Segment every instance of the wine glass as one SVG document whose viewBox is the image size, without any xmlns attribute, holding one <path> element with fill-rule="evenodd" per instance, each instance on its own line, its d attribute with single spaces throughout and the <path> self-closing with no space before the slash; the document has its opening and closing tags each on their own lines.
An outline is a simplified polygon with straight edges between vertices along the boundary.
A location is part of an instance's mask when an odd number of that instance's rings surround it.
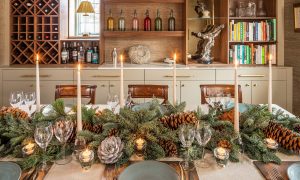
<svg viewBox="0 0 300 180">
<path fill-rule="evenodd" d="M 128 93 L 128 95 L 126 101 L 126 107 L 130 109 L 131 109 L 133 105 L 133 101 L 131 93 Z"/>
<path fill-rule="evenodd" d="M 37 124 L 35 129 L 34 138 L 36 143 L 43 149 L 44 153 L 45 155 L 46 153 L 46 149 L 50 142 L 53 136 L 53 132 L 52 123 L 48 122 L 43 122 L 38 124 Z M 45 159 L 43 159 L 42 166 L 41 165 L 41 170 L 46 170 L 47 166 L 47 163 Z"/>
<path fill-rule="evenodd" d="M 30 116 L 33 112 L 32 111 L 32 105 L 34 105 L 36 100 L 36 96 L 35 92 L 25 92 L 24 95 L 24 99 L 25 105 L 28 107 L 29 113 Z"/>
<path fill-rule="evenodd" d="M 54 125 L 54 133 L 59 142 L 61 142 L 63 148 L 62 149 L 62 157 L 60 160 L 56 160 L 56 163 L 60 165 L 63 165 L 68 163 L 73 159 L 70 157 L 66 158 L 66 143 L 70 136 L 71 136 L 73 129 L 73 123 L 71 119 L 68 119 L 58 118 Z"/>
<path fill-rule="evenodd" d="M 225 94 L 224 100 L 225 98 L 225 104 L 224 102 L 225 106 L 225 109 L 228 109 L 228 107 L 231 102 L 231 95 L 232 94 L 229 93 Z"/>
<path fill-rule="evenodd" d="M 117 95 L 111 96 L 109 93 L 107 102 L 108 106 L 112 107 L 111 108 L 113 113 L 115 113 L 116 107 L 117 107 L 119 103 L 119 99 Z"/>
<path fill-rule="evenodd" d="M 23 92 L 21 91 L 18 91 L 10 93 L 10 97 L 9 99 L 11 106 L 15 108 L 19 108 L 23 103 Z"/>
<path fill-rule="evenodd" d="M 207 168 L 208 166 L 207 162 L 204 160 L 205 148 L 206 144 L 208 143 L 211 138 L 212 134 L 211 129 L 209 125 L 205 123 L 201 123 L 199 127 L 197 127 L 195 135 L 197 141 L 200 146 L 202 151 L 201 154 L 201 158 L 199 163 L 197 163 L 197 166 L 204 168 Z"/>
<path fill-rule="evenodd" d="M 191 170 L 195 167 L 190 166 L 189 157 L 189 148 L 192 144 L 194 140 L 195 136 L 195 128 L 191 125 L 184 124 L 180 126 L 179 133 L 179 138 L 182 144 L 182 145 L 186 150 L 184 161 L 180 162 L 180 165 L 184 168 L 182 169 L 189 171 L 187 170 Z"/>
</svg>

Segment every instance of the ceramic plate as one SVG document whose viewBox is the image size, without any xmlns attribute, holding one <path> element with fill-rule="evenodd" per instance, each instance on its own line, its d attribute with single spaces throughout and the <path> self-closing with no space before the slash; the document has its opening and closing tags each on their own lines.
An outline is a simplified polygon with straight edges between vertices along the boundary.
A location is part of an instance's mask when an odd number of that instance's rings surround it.
<svg viewBox="0 0 300 180">
<path fill-rule="evenodd" d="M 300 163 L 295 163 L 291 165 L 290 165 L 287 170 L 287 173 L 290 180 L 299 180 L 300 174 Z"/>
<path fill-rule="evenodd" d="M 174 169 L 168 165 L 167 164 L 156 161 L 145 161 L 137 163 L 136 163 L 126 168 L 120 175 L 118 179 L 119 180 L 179 180 L 178 174 L 176 173 L 175 169 Z"/>
<path fill-rule="evenodd" d="M 21 168 L 16 163 L 8 162 L 0 162 L 0 180 L 19 180 L 21 175 Z"/>
</svg>

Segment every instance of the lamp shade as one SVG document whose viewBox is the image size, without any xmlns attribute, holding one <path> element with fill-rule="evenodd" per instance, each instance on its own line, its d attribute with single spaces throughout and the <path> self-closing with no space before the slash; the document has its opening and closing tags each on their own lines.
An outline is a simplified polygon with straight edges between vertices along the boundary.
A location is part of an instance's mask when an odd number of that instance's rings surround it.
<svg viewBox="0 0 300 180">
<path fill-rule="evenodd" d="M 82 1 L 76 12 L 79 13 L 84 13 L 84 15 L 88 15 L 88 13 L 95 13 L 94 9 L 91 3 L 92 2 L 86 1 Z"/>
</svg>

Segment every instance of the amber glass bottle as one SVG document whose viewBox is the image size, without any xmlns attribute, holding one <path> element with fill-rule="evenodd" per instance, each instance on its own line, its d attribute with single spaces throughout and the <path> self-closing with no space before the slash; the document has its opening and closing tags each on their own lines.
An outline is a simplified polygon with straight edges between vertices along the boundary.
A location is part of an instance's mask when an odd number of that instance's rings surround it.
<svg viewBox="0 0 300 180">
<path fill-rule="evenodd" d="M 112 16 L 112 12 L 110 8 L 109 13 L 110 14 L 107 20 L 107 30 L 109 31 L 113 31 L 114 29 L 114 18 Z"/>
</svg>

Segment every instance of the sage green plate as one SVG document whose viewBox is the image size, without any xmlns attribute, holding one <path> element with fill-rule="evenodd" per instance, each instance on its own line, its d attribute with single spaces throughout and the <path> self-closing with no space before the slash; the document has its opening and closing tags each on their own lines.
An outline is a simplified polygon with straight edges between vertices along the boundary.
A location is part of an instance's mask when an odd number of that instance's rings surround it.
<svg viewBox="0 0 300 180">
<path fill-rule="evenodd" d="M 16 163 L 8 162 L 0 162 L 0 180 L 19 180 L 21 175 L 21 171 L 22 172 L 20 167 Z"/>
<path fill-rule="evenodd" d="M 163 163 L 156 161 L 141 161 L 143 162 L 136 163 L 131 165 L 124 170 L 120 175 L 118 179 L 119 180 L 179 180 L 178 174 L 176 172 L 172 167 L 164 163 Z"/>
</svg>

